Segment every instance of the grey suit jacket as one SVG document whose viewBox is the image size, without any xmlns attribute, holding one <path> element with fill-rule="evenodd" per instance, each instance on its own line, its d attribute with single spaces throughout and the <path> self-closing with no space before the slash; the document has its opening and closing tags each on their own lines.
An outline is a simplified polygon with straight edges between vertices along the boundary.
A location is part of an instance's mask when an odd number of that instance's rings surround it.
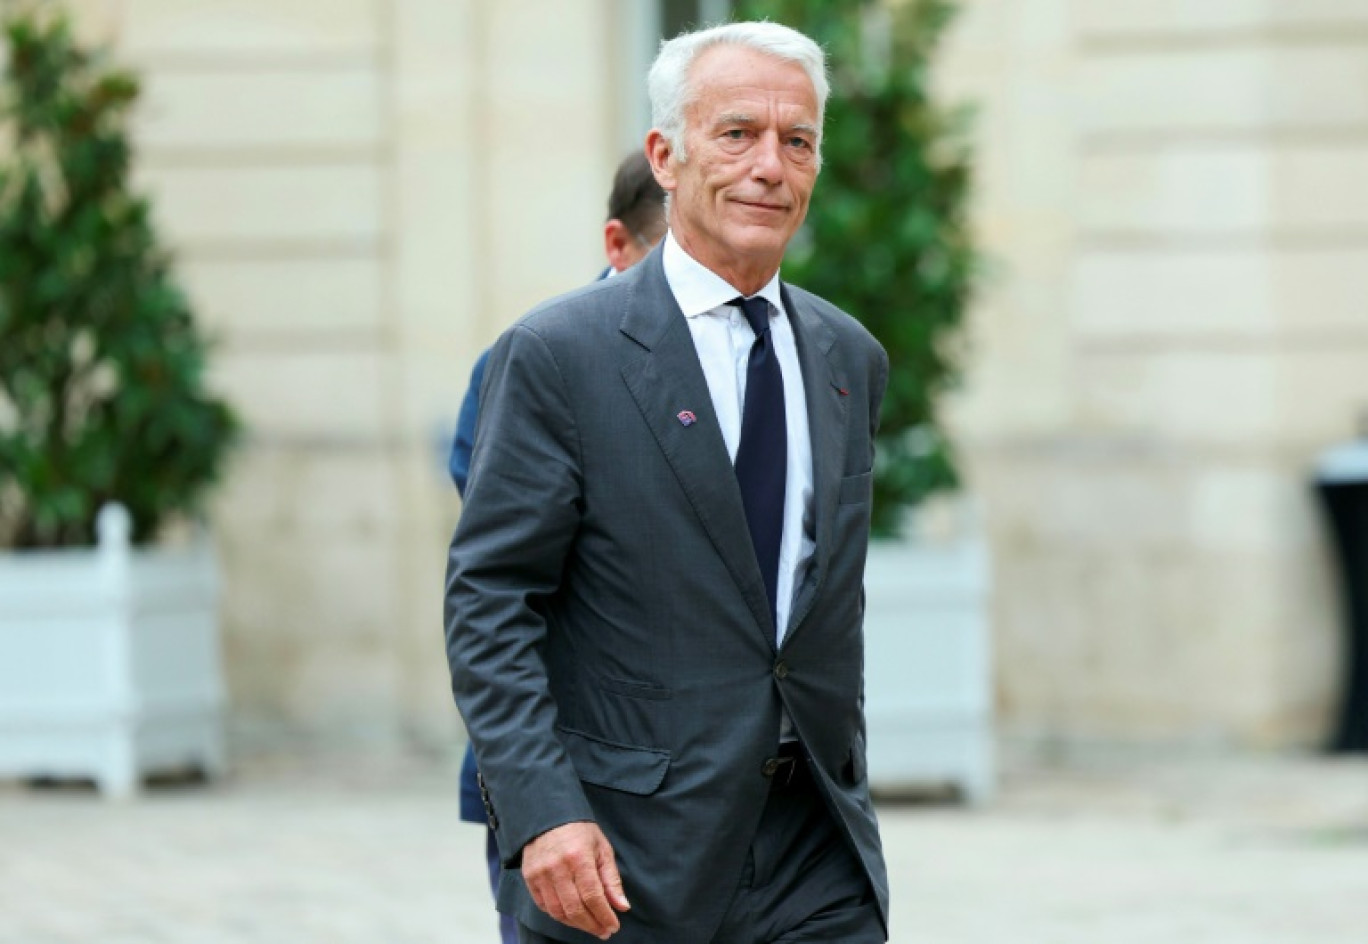
<svg viewBox="0 0 1368 944">
<path fill-rule="evenodd" d="M 769 789 L 762 767 L 777 749 L 781 704 L 787 708 L 838 823 L 863 862 L 887 922 L 887 878 L 864 768 L 862 577 L 867 542 L 874 432 L 887 376 L 887 355 L 861 325 L 823 300 L 789 285 L 783 289 L 803 371 L 814 461 L 815 557 L 798 587 L 787 632 L 778 650 L 763 581 L 750 541 L 739 490 L 687 324 L 667 286 L 659 248 L 629 272 L 541 305 L 503 335 L 489 359 L 465 509 L 451 545 L 446 593 L 446 635 L 455 696 L 473 739 L 505 865 L 498 905 L 538 932 L 567 941 L 593 941 L 538 911 L 517 870 L 523 845 L 566 821 L 595 820 L 611 840 L 632 907 L 616 940 L 629 944 L 694 944 L 711 938 L 736 888 Z M 698 418 L 687 426 L 677 416 L 685 409 Z"/>
</svg>

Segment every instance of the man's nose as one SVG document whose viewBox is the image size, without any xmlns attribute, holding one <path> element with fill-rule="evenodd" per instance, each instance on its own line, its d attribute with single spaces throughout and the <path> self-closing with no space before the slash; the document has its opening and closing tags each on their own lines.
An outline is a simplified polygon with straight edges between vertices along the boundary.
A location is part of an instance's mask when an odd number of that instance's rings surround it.
<svg viewBox="0 0 1368 944">
<path fill-rule="evenodd" d="M 779 135 L 773 132 L 766 132 L 760 136 L 754 154 L 754 160 L 752 168 L 752 178 L 769 183 L 776 183 L 781 180 L 783 173 L 783 165 Z"/>
</svg>

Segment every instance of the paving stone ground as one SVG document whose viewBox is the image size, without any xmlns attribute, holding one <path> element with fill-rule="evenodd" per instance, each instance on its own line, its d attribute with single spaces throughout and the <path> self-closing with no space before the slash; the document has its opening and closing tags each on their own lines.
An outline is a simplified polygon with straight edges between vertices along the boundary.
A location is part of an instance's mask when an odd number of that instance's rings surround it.
<svg viewBox="0 0 1368 944">
<path fill-rule="evenodd" d="M 1362 944 L 1368 941 L 1368 762 L 1284 757 L 1009 769 L 998 801 L 983 810 L 933 803 L 880 803 L 894 897 L 892 940 L 899 944 Z M 219 784 L 156 787 L 129 803 L 107 803 L 86 789 L 0 785 L 0 943 L 11 944 L 217 944 L 265 942 L 300 944 L 478 944 L 497 940 L 482 873 L 480 829 L 457 821 L 454 769 L 447 763 L 367 753 L 351 757 L 253 759 Z"/>
</svg>

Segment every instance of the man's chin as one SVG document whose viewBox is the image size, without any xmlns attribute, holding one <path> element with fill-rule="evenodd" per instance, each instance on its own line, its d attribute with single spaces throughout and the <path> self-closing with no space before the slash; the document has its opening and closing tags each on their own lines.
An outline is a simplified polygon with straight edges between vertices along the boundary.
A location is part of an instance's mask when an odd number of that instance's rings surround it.
<svg viewBox="0 0 1368 944">
<path fill-rule="evenodd" d="M 736 229 L 730 242 L 735 250 L 745 255 L 758 256 L 783 253 L 791 234 L 787 227 L 750 224 Z"/>
</svg>

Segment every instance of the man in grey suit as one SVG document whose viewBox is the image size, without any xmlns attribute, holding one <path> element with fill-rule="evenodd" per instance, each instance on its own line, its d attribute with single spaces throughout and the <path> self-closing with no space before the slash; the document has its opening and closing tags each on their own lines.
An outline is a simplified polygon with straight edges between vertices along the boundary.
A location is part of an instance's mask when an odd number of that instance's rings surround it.
<svg viewBox="0 0 1368 944">
<path fill-rule="evenodd" d="M 523 942 L 617 939 L 631 944 L 742 944 L 798 941 L 881 942 L 887 939 L 887 878 L 864 768 L 862 577 L 868 536 L 873 440 L 888 367 L 882 347 L 850 316 L 777 277 L 784 249 L 804 218 L 820 165 L 821 122 L 827 93 L 823 52 L 809 38 L 777 24 L 747 22 L 686 34 L 664 44 L 649 76 L 654 124 L 645 146 L 657 179 L 670 196 L 670 233 L 647 259 L 621 276 L 545 303 L 504 334 L 490 357 L 465 509 L 450 550 L 445 628 L 454 692 L 476 749 L 489 815 L 504 861 L 499 908 L 516 916 Z"/>
</svg>

